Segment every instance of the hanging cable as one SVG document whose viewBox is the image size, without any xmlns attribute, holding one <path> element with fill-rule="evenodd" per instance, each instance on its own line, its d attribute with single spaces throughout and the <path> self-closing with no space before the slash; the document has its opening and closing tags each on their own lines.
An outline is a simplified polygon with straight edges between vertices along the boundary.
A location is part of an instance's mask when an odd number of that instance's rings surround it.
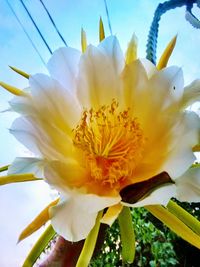
<svg viewBox="0 0 200 267">
<path fill-rule="evenodd" d="M 107 17 L 109 29 L 110 31 L 111 36 L 112 34 L 112 30 L 110 18 L 109 14 L 106 0 L 104 0 L 104 3 Z"/>
<path fill-rule="evenodd" d="M 57 33 L 65 45 L 67 46 L 67 44 L 64 38 L 60 32 L 59 31 L 54 21 L 47 8 L 42 0 L 39 0 L 46 12 L 51 22 Z"/>
<path fill-rule="evenodd" d="M 46 67 L 46 64 L 42 56 L 37 48 L 33 42 L 30 36 L 24 27 L 19 18 L 12 7 L 8 0 L 5 0 L 12 13 L 18 22 L 26 36 L 30 42 L 35 51 L 38 55 L 45 67 Z"/>
<path fill-rule="evenodd" d="M 52 51 L 49 46 L 42 34 L 40 30 L 35 22 L 26 6 L 23 1 L 24 0 L 19 0 L 23 6 L 29 17 L 34 25 L 36 29 L 43 41 L 47 48 L 50 53 L 51 55 L 52 53 Z"/>
</svg>

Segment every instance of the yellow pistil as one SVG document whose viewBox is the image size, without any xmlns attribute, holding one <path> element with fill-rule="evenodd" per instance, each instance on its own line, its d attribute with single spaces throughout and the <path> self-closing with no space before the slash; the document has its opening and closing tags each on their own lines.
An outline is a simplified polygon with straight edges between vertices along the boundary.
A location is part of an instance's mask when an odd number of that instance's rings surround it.
<svg viewBox="0 0 200 267">
<path fill-rule="evenodd" d="M 86 168 L 90 170 L 90 182 L 100 183 L 101 185 L 116 189 L 122 188 L 133 176 L 134 170 L 141 158 L 146 138 L 145 137 L 138 121 L 130 115 L 129 109 L 122 111 L 119 110 L 119 105 L 114 99 L 110 106 L 102 106 L 97 110 L 92 109 L 84 111 L 80 122 L 74 130 L 74 145 L 84 152 Z"/>
</svg>

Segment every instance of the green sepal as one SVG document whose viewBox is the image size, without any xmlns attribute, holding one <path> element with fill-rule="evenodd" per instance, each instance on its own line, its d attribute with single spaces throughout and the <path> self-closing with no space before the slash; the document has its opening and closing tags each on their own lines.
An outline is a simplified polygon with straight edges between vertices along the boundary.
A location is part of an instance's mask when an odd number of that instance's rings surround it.
<svg viewBox="0 0 200 267">
<path fill-rule="evenodd" d="M 157 218 L 161 221 L 174 232 L 182 238 L 194 246 L 200 249 L 200 237 L 182 221 L 175 215 L 172 213 L 167 209 L 160 205 L 152 205 L 144 207 Z"/>
<path fill-rule="evenodd" d="M 180 206 L 175 202 L 171 200 L 170 200 L 167 206 L 168 210 L 181 220 L 184 223 L 189 227 L 197 234 L 200 236 L 200 221 L 199 221 L 193 216 Z"/>
<path fill-rule="evenodd" d="M 28 255 L 23 264 L 22 267 L 30 267 L 34 265 L 34 264 L 48 245 L 49 243 L 54 237 L 56 233 L 52 226 L 53 225 L 49 225 L 40 237 Z"/>
<path fill-rule="evenodd" d="M 0 172 L 3 172 L 8 170 L 9 166 L 10 165 L 6 165 L 1 167 L 0 168 Z"/>
<path fill-rule="evenodd" d="M 122 259 L 124 264 L 128 263 L 129 264 L 133 263 L 135 256 L 135 237 L 132 219 L 131 213 L 129 207 L 123 207 L 123 208 L 118 218 L 119 223 L 121 240 L 122 248 L 122 254 L 121 252 Z"/>
<path fill-rule="evenodd" d="M 25 173 L 23 174 L 13 174 L 5 176 L 0 176 L 0 186 L 12 183 L 26 182 L 33 181 L 39 181 L 43 179 L 39 178 L 38 178 L 33 175 L 34 174 L 29 173 Z"/>
<path fill-rule="evenodd" d="M 84 245 L 78 260 L 76 266 L 77 267 L 88 267 L 89 264 L 93 254 L 95 247 L 99 231 L 101 221 L 100 223 L 100 221 L 102 217 L 103 213 L 103 211 L 100 211 L 97 216 L 95 225 L 90 232 L 86 239 L 84 243 Z"/>
<path fill-rule="evenodd" d="M 29 79 L 30 75 L 23 71 L 15 67 L 11 66 L 9 66 L 11 69 L 20 75 L 28 79 Z"/>
</svg>

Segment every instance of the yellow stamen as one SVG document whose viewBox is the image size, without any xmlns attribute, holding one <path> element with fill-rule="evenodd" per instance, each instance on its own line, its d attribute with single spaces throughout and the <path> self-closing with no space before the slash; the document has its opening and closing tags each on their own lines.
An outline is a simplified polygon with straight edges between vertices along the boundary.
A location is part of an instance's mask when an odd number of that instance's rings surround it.
<svg viewBox="0 0 200 267">
<path fill-rule="evenodd" d="M 82 27 L 81 32 L 81 40 L 82 52 L 84 53 L 86 50 L 87 46 L 87 42 L 86 33 L 83 29 Z"/>
<path fill-rule="evenodd" d="M 74 145 L 85 153 L 86 161 L 86 167 L 90 170 L 91 180 L 99 183 L 103 185 L 107 185 L 111 188 L 120 188 L 124 181 L 131 178 L 134 172 L 135 167 L 140 160 L 141 159 L 144 146 L 146 139 L 140 126 L 136 118 L 131 117 L 129 110 L 119 111 L 118 103 L 114 100 L 113 100 L 110 106 L 103 106 L 96 110 L 92 109 L 88 111 L 84 111 L 79 125 L 74 130 Z"/>
<path fill-rule="evenodd" d="M 15 87 L 7 84 L 3 82 L 0 82 L 0 86 L 1 86 L 8 91 L 13 94 L 19 96 L 26 96 L 27 94 L 23 91 L 22 90 Z"/>
<path fill-rule="evenodd" d="M 103 22 L 101 17 L 100 16 L 99 25 L 99 39 L 100 43 L 104 38 L 105 40 L 105 35 Z"/>
</svg>

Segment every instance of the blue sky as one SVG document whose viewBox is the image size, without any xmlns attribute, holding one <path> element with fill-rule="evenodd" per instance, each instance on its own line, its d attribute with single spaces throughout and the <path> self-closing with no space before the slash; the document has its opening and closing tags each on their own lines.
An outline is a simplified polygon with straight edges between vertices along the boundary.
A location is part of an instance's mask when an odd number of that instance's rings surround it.
<svg viewBox="0 0 200 267">
<path fill-rule="evenodd" d="M 52 196 L 48 189 L 47 185 L 36 183 L 4 186 L 0 188 L 0 202 L 1 218 L 0 225 L 1 233 L 0 252 L 1 250 L 0 263 L 0 267 L 16 267 L 21 266 L 22 261 L 32 245 L 38 237 L 38 232 L 20 244 L 16 246 L 17 237 L 20 232 L 31 220 L 50 200 Z M 31 74 L 38 72 L 47 72 L 43 64 L 8 7 L 5 0 L 1 0 L 0 21 L 0 80 L 21 88 L 28 86 L 27 81 L 10 70 L 7 65 L 11 65 L 21 69 Z M 80 49 L 80 31 L 82 26 L 87 33 L 88 43 L 98 44 L 98 25 L 99 17 L 102 16 L 105 26 L 105 31 L 108 36 L 109 32 L 103 0 L 84 0 L 80 1 L 76 0 L 59 0 L 55 1 L 49 0 L 43 0 L 46 5 L 69 46 L 75 47 Z M 170 60 L 170 65 L 174 64 L 183 67 L 186 84 L 199 77 L 200 79 L 200 55 L 199 51 L 200 43 L 200 34 L 199 30 L 193 28 L 184 18 L 185 8 L 178 8 L 164 15 L 161 20 L 158 44 L 158 57 L 167 43 L 172 37 L 178 33 L 178 41 L 174 52 Z M 148 32 L 154 11 L 159 1 L 155 0 L 150 1 L 146 0 L 135 1 L 131 0 L 107 0 L 111 21 L 113 33 L 119 38 L 121 45 L 124 51 L 134 31 L 139 40 L 139 57 L 145 57 L 145 48 Z M 28 154 L 24 147 L 17 143 L 12 136 L 8 134 L 8 130 L 14 118 L 14 114 L 8 112 L 0 114 L 0 149 L 1 153 L 0 162 L 0 166 L 10 163 L 16 156 L 20 156 Z M 27 0 L 25 2 L 35 20 L 50 46 L 53 51 L 63 45 L 51 24 L 43 8 L 38 0 L 33 1 Z M 28 17 L 19 1 L 10 1 L 14 9 L 46 62 L 48 61 L 50 55 Z M 6 109 L 8 101 L 12 96 L 1 88 L 0 93 L 0 110 Z M 196 7 L 195 11 L 198 17 L 200 13 Z"/>
</svg>

